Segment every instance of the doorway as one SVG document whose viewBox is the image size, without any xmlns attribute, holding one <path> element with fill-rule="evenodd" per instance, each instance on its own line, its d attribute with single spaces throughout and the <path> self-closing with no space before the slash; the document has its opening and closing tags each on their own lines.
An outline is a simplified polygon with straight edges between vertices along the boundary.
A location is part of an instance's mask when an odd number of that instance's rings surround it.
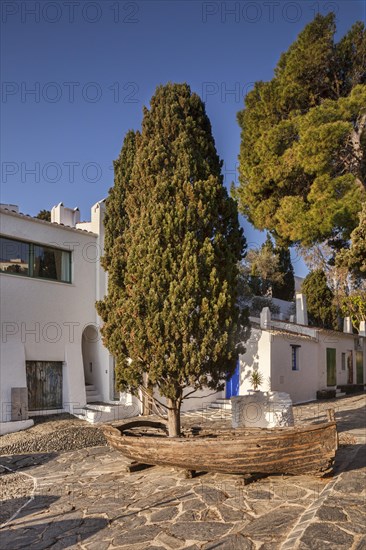
<svg viewBox="0 0 366 550">
<path fill-rule="evenodd" d="M 327 348 L 326 351 L 327 376 L 327 386 L 335 386 L 336 384 L 336 349 L 334 348 Z"/>
<path fill-rule="evenodd" d="M 34 411 L 58 409 L 62 409 L 63 404 L 62 393 L 63 378 L 62 373 L 62 367 L 63 363 L 58 361 L 26 361 L 26 374 L 28 393 L 28 405 L 29 411 Z"/>
<path fill-rule="evenodd" d="M 84 330 L 82 336 L 82 351 L 85 385 L 96 385 L 97 377 L 97 348 L 99 337 L 99 333 L 94 325 L 88 325 Z"/>
<path fill-rule="evenodd" d="M 231 378 L 226 382 L 226 398 L 228 399 L 234 396 L 235 396 L 239 395 L 240 377 L 240 363 L 238 359 L 235 371 Z"/>
</svg>

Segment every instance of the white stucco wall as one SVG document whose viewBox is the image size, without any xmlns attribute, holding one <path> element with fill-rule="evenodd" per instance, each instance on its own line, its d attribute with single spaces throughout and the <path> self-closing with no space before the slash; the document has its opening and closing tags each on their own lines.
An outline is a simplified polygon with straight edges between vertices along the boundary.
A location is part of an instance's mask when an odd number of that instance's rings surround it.
<svg viewBox="0 0 366 550">
<path fill-rule="evenodd" d="M 326 348 L 332 348 L 336 350 L 336 381 L 337 385 L 346 385 L 348 382 L 348 374 L 347 359 L 344 371 L 342 368 L 342 353 L 346 353 L 346 357 L 352 351 L 353 373 L 353 382 L 355 385 L 357 380 L 356 371 L 356 348 L 363 351 L 363 361 L 364 383 L 366 383 L 366 338 L 356 335 L 339 332 L 333 332 L 321 330 L 319 332 L 319 384 L 322 389 L 327 387 L 327 376 L 326 353 Z M 357 346 L 361 343 L 361 347 Z"/>
<path fill-rule="evenodd" d="M 244 395 L 248 393 L 248 390 L 252 389 L 249 378 L 253 371 L 254 370 L 258 370 L 264 376 L 264 382 L 259 389 L 263 391 L 268 391 L 272 388 L 270 387 L 271 365 L 271 351 L 272 339 L 270 333 L 256 328 L 252 328 L 250 339 L 245 343 L 246 353 L 239 356 L 240 364 L 240 385 L 239 394 Z"/>
<path fill-rule="evenodd" d="M 318 389 L 318 361 L 319 347 L 317 341 L 296 335 L 282 333 L 280 334 L 273 334 L 273 338 L 271 352 L 271 382 L 272 390 L 289 393 L 293 403 L 305 402 L 316 399 L 316 393 Z M 298 370 L 292 370 L 292 351 L 291 344 L 300 346 L 298 349 Z"/>
<path fill-rule="evenodd" d="M 213 392 L 213 390 L 207 389 L 202 389 L 204 390 L 199 390 L 187 398 L 183 400 L 181 408 L 181 412 L 185 412 L 204 409 L 217 400 L 217 399 L 225 397 L 225 391 Z M 158 401 L 165 405 L 167 402 L 165 398 L 161 396 L 155 387 L 154 395 Z M 191 390 L 188 389 L 183 393 L 188 394 Z"/>
<path fill-rule="evenodd" d="M 0 392 L 2 407 L 2 420 L 10 420 L 10 397 L 11 387 L 26 387 L 25 360 L 63 361 L 63 405 L 66 410 L 85 404 L 85 389 L 81 340 L 84 327 L 90 324 L 97 324 L 97 318 L 95 309 L 96 265 L 93 259 L 97 238 L 94 234 L 68 229 L 60 225 L 45 223 L 29 218 L 1 213 L 1 233 L 6 236 L 60 248 L 72 250 L 72 284 L 0 273 L 1 295 L 1 349 Z"/>
</svg>

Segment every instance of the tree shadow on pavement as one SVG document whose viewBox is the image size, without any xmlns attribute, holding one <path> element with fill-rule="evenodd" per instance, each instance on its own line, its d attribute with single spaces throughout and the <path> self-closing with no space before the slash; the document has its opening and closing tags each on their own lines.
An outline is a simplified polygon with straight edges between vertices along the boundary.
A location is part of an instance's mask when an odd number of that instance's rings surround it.
<svg viewBox="0 0 366 550">
<path fill-rule="evenodd" d="M 35 453 L 11 455 L 0 455 L 0 465 L 13 471 L 18 472 L 24 469 L 45 464 L 58 456 L 58 453 L 54 452 L 48 453 Z"/>
<path fill-rule="evenodd" d="M 337 428 L 338 432 L 342 432 L 351 430 L 356 429 L 364 429 L 366 437 L 366 406 L 362 406 L 356 409 L 348 409 L 341 411 L 337 411 L 336 414 Z"/>
<path fill-rule="evenodd" d="M 357 445 L 349 445 L 340 447 L 337 452 L 335 462 L 334 471 L 334 475 L 336 476 L 342 473 L 352 471 L 364 469 L 366 468 L 366 444 L 359 444 Z"/>
<path fill-rule="evenodd" d="M 43 511 L 60 498 L 57 496 L 35 496 L 33 499 L 30 494 L 23 496 L 1 500 L 0 503 L 1 508 L 0 511 L 0 525 L 1 525 L 7 522 L 16 514 L 22 517 L 29 514 Z M 2 532 L 4 531 L 0 531 L 0 548 L 4 548 L 1 544 Z"/>
<path fill-rule="evenodd" d="M 87 518 L 58 520 L 47 523 L 40 519 L 38 524 L 30 523 L 12 527 L 5 527 L 0 532 L 0 540 L 1 548 L 15 549 L 19 550 L 25 548 L 36 550 L 42 550 L 50 547 L 54 550 L 68 548 L 79 543 L 95 534 L 107 526 L 109 522 L 104 518 L 96 517 L 94 518 Z"/>
</svg>

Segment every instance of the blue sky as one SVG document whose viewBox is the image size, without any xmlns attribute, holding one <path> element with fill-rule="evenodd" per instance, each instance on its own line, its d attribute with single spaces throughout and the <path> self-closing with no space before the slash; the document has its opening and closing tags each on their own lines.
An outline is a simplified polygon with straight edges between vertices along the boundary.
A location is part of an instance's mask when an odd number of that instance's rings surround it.
<svg viewBox="0 0 366 550">
<path fill-rule="evenodd" d="M 126 130 L 140 128 L 143 105 L 147 105 L 157 85 L 171 81 L 188 83 L 205 101 L 219 155 L 224 161 L 224 177 L 228 186 L 235 179 L 240 140 L 240 131 L 235 116 L 242 107 L 245 94 L 256 80 L 270 80 L 281 52 L 286 50 L 303 27 L 319 12 L 325 14 L 331 10 L 336 12 L 338 36 L 342 36 L 356 20 L 365 20 L 365 2 L 357 0 L 331 1 L 266 1 L 202 2 L 198 0 L 76 1 L 72 0 L 10 1 L 1 2 L 2 17 L 1 48 L 2 85 L 1 108 L 1 202 L 17 203 L 23 212 L 33 215 L 62 201 L 66 206 L 79 206 L 82 219 L 89 219 L 91 205 L 106 196 L 113 181 L 112 160 L 117 158 Z M 256 231 L 242 220 L 249 246 L 258 246 L 266 236 Z M 294 257 L 295 272 L 301 276 L 306 272 L 302 262 Z"/>
</svg>

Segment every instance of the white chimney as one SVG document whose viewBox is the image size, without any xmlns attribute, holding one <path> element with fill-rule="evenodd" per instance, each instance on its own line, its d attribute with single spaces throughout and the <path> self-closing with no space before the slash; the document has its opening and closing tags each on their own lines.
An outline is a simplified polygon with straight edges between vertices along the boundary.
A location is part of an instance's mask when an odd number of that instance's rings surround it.
<svg viewBox="0 0 366 550">
<path fill-rule="evenodd" d="M 306 297 L 304 294 L 300 293 L 296 293 L 296 323 L 302 325 L 308 325 L 308 321 L 307 306 Z"/>
<path fill-rule="evenodd" d="M 59 203 L 58 205 L 53 207 L 51 211 L 51 222 L 61 224 L 68 226 L 75 227 L 80 220 L 80 213 L 78 208 L 73 208 L 75 209 L 64 207 L 63 203 Z"/>
<path fill-rule="evenodd" d="M 365 336 L 366 338 L 366 321 L 360 321 L 359 331 L 359 335 L 361 336 Z"/>
<path fill-rule="evenodd" d="M 353 329 L 351 319 L 350 317 L 345 317 L 343 323 L 343 332 L 346 333 L 352 334 L 353 333 Z"/>
<path fill-rule="evenodd" d="M 271 313 L 269 307 L 264 307 L 261 312 L 260 315 L 260 326 L 262 329 L 266 329 L 270 328 L 271 322 Z"/>
</svg>

